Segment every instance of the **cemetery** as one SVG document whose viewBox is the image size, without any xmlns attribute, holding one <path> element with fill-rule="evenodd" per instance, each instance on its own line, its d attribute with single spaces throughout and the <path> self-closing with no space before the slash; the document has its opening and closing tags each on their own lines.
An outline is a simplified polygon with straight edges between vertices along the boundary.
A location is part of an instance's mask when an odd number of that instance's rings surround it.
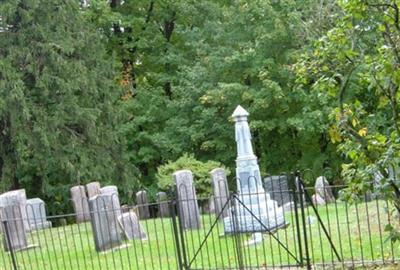
<svg viewBox="0 0 400 270">
<path fill-rule="evenodd" d="M 325 176 L 317 176 L 314 187 L 307 187 L 299 172 L 261 178 L 260 172 L 251 142 L 251 136 L 247 118 L 249 113 L 239 105 L 234 112 L 237 149 L 236 170 L 236 192 L 229 191 L 228 178 L 223 168 L 215 168 L 209 172 L 213 196 L 204 198 L 197 196 L 193 173 L 189 170 L 180 170 L 173 173 L 174 188 L 167 192 L 158 191 L 155 202 L 150 202 L 145 189 L 135 193 L 136 204 L 121 206 L 117 186 L 102 186 L 97 182 L 70 187 L 71 202 L 75 213 L 71 215 L 46 216 L 46 205 L 40 198 L 27 199 L 25 190 L 15 190 L 0 195 L 3 245 L 0 258 L 1 264 L 12 269 L 78 269 L 82 267 L 89 269 L 99 269 L 105 266 L 115 269 L 243 269 L 250 267 L 304 267 L 309 269 L 320 266 L 359 267 L 396 264 L 400 254 L 398 246 L 385 240 L 388 236 L 387 226 L 397 226 L 393 212 L 394 206 L 379 197 L 373 199 L 365 195 L 352 204 L 340 198 L 340 193 L 344 186 L 331 186 Z M 68 218 L 73 224 L 64 223 Z"/>
<path fill-rule="evenodd" d="M 0 270 L 253 270 L 322 270 L 400 269 L 400 0 L 196 0 L 0 0 Z"/>
</svg>

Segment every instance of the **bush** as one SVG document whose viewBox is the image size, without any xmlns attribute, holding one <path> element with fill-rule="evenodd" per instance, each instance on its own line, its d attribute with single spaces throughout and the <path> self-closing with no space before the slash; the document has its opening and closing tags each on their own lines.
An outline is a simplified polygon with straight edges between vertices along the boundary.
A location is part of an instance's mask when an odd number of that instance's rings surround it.
<svg viewBox="0 0 400 270">
<path fill-rule="evenodd" d="M 230 173 L 230 171 L 224 167 L 221 163 L 214 161 L 203 162 L 195 159 L 193 155 L 184 154 L 184 155 L 172 163 L 171 161 L 164 165 L 158 167 L 157 177 L 158 187 L 162 190 L 166 191 L 172 186 L 174 185 L 174 181 L 172 175 L 176 171 L 186 169 L 192 171 L 194 178 L 194 182 L 197 194 L 199 198 L 204 197 L 211 195 L 212 191 L 210 172 L 212 170 L 219 167 L 224 168 L 228 176 Z"/>
</svg>

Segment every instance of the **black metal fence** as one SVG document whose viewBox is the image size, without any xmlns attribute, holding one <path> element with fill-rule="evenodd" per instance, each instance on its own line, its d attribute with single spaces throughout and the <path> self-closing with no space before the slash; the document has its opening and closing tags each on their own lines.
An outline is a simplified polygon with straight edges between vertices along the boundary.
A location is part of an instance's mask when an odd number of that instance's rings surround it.
<svg viewBox="0 0 400 270">
<path fill-rule="evenodd" d="M 58 269 L 219 269 L 236 269 L 315 268 L 319 269 L 364 268 L 377 265 L 396 265 L 400 258 L 400 244 L 388 240 L 390 232 L 386 230 L 389 226 L 400 229 L 399 216 L 393 205 L 387 201 L 367 194 L 351 204 L 341 200 L 338 195 L 345 186 L 329 186 L 336 200 L 324 204 L 312 197 L 316 189 L 303 186 L 290 175 L 288 188 L 270 191 L 270 196 L 279 201 L 279 197 L 289 198 L 291 202 L 279 205 L 279 210 L 283 212 L 285 225 L 276 227 L 263 225 L 261 240 L 253 244 L 255 233 L 240 231 L 239 221 L 235 217 L 240 205 L 246 206 L 239 194 L 231 193 L 228 198 L 199 198 L 195 199 L 174 197 L 161 203 L 153 203 L 139 206 L 151 209 L 152 217 L 138 221 L 133 218 L 141 215 L 137 206 L 118 208 L 97 206 L 95 211 L 90 211 L 91 221 L 79 223 L 72 222 L 77 214 L 49 216 L 44 220 L 27 220 L 21 217 L 21 209 L 17 207 L 2 211 L 2 234 L 3 242 L 0 251 L 0 270 L 7 269 Z M 234 231 L 227 234 L 224 219 L 232 217 Z M 218 204 L 218 199 L 223 199 L 224 205 L 217 212 L 209 206 Z M 24 222 L 31 224 L 50 224 L 45 221 L 51 222 L 53 226 L 31 226 L 28 231 Z M 128 224 L 118 217 L 127 212 Z M 194 205 L 199 206 L 199 215 L 190 209 Z M 166 206 L 168 211 L 160 215 L 158 209 Z M 257 213 L 253 214 L 249 208 L 250 216 L 254 217 L 252 222 L 257 222 Z M 99 250 L 99 245 L 106 243 L 105 248 Z M 182 207 L 188 207 L 188 211 L 183 211 Z M 193 224 L 188 223 L 186 219 L 192 220 Z"/>
</svg>

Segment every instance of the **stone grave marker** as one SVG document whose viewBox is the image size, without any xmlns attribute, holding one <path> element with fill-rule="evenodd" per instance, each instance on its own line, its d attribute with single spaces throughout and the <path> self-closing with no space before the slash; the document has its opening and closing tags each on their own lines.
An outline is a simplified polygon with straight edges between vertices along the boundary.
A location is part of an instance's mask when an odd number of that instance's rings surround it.
<svg viewBox="0 0 400 270">
<path fill-rule="evenodd" d="M 95 196 L 100 194 L 100 189 L 101 187 L 99 182 L 93 182 L 86 184 L 86 186 L 88 198 L 91 198 Z"/>
<path fill-rule="evenodd" d="M 158 192 L 156 195 L 156 199 L 159 209 L 159 216 L 162 217 L 169 217 L 170 215 L 169 211 L 168 198 L 166 193 L 164 192 Z"/>
<path fill-rule="evenodd" d="M 311 196 L 313 197 L 311 199 L 314 205 L 325 205 L 326 203 L 324 199 L 317 193 Z"/>
<path fill-rule="evenodd" d="M 16 205 L 20 208 L 21 216 L 23 220 L 24 227 L 26 231 L 29 231 L 30 229 L 28 218 L 26 211 L 26 206 L 27 200 L 26 193 L 25 189 L 19 189 L 17 190 L 9 191 L 4 193 L 0 195 L 0 207 L 4 207 L 8 205 Z"/>
<path fill-rule="evenodd" d="M 110 195 L 112 200 L 112 203 L 110 207 L 110 212 L 111 210 L 114 214 L 114 218 L 117 222 L 118 217 L 122 214 L 121 206 L 120 204 L 118 190 L 116 186 L 110 185 L 111 186 L 106 186 L 101 188 L 100 190 L 100 194 L 105 195 Z"/>
<path fill-rule="evenodd" d="M 113 210 L 113 200 L 112 195 L 108 194 L 101 194 L 89 199 L 89 205 L 91 218 L 91 222 L 96 251 L 100 252 L 115 248 L 122 245 L 122 238 L 118 226 L 119 226 Z"/>
<path fill-rule="evenodd" d="M 199 208 L 197 203 L 197 199 L 196 192 L 193 182 L 193 173 L 189 170 L 179 170 L 181 171 L 176 171 L 173 175 L 177 190 L 178 205 L 179 213 L 183 220 L 182 225 L 184 229 L 198 229 L 201 227 L 200 222 Z"/>
<path fill-rule="evenodd" d="M 118 222 L 126 238 L 126 239 L 131 240 L 135 239 L 142 240 L 147 240 L 147 236 L 145 232 L 141 226 L 137 217 L 135 213 L 130 211 L 130 212 L 125 213 L 118 217 Z"/>
<path fill-rule="evenodd" d="M 79 185 L 71 188 L 70 191 L 72 201 L 74 209 L 76 216 L 76 222 L 78 223 L 85 222 L 90 220 L 90 216 L 88 203 L 88 199 L 86 195 L 85 188 L 83 185 Z"/>
<path fill-rule="evenodd" d="M 150 218 L 149 201 L 148 202 L 147 192 L 144 190 L 142 190 L 136 193 L 136 200 L 138 208 L 139 214 L 139 218 L 142 219 L 146 219 Z"/>
<path fill-rule="evenodd" d="M 20 205 L 16 203 L 14 204 L 8 204 L 0 208 L 0 217 L 1 225 L 3 233 L 3 242 L 5 251 L 15 251 L 22 250 L 28 248 L 27 233 L 23 222 L 24 218 L 22 214 Z M 8 234 L 10 241 L 9 243 L 5 234 L 6 230 L 5 226 L 4 221 L 6 221 Z"/>
<path fill-rule="evenodd" d="M 269 176 L 265 178 L 264 179 L 264 183 L 265 189 L 270 195 L 271 199 L 275 200 L 278 204 L 279 207 L 286 204 L 287 203 L 291 202 L 293 200 L 292 195 L 289 190 L 288 179 L 286 175 L 278 175 L 276 176 Z"/>
<path fill-rule="evenodd" d="M 226 174 L 224 169 L 220 168 L 215 168 L 217 169 L 213 169 L 210 173 L 212 181 L 213 196 L 215 213 L 218 216 L 221 212 L 220 218 L 222 219 L 228 216 L 229 214 L 229 205 L 224 206 L 227 202 L 229 198 L 229 192 Z"/>
<path fill-rule="evenodd" d="M 29 223 L 32 230 L 39 229 L 50 228 L 52 225 L 50 221 L 47 221 L 47 218 L 45 209 L 45 205 L 44 201 L 39 198 L 35 198 L 27 200 L 27 205 L 26 209 Z"/>
<path fill-rule="evenodd" d="M 326 203 L 330 203 L 335 201 L 331 188 L 328 181 L 327 180 L 324 176 L 320 176 L 316 179 L 315 186 L 315 193 L 319 195 Z"/>
</svg>

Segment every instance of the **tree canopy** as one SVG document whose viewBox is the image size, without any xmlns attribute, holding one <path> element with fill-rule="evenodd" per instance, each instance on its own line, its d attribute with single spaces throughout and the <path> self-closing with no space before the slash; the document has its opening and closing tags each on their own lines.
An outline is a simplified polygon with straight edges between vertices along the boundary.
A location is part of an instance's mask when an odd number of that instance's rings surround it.
<svg viewBox="0 0 400 270">
<path fill-rule="evenodd" d="M 1 21 L 3 30 L 0 34 L 0 122 L 1 127 L 0 140 L 0 168 L 2 189 L 25 188 L 30 196 L 37 195 L 53 203 L 48 207 L 61 208 L 68 207 L 69 189 L 72 185 L 97 180 L 105 182 L 114 182 L 124 185 L 128 184 L 127 180 L 132 173 L 126 166 L 123 140 L 118 128 L 122 121 L 124 113 L 119 109 L 121 90 L 116 83 L 118 65 L 106 52 L 103 39 L 93 26 L 87 23 L 79 9 L 79 4 L 72 1 L 50 0 L 40 1 L 3 1 L 0 7 Z"/>
</svg>

